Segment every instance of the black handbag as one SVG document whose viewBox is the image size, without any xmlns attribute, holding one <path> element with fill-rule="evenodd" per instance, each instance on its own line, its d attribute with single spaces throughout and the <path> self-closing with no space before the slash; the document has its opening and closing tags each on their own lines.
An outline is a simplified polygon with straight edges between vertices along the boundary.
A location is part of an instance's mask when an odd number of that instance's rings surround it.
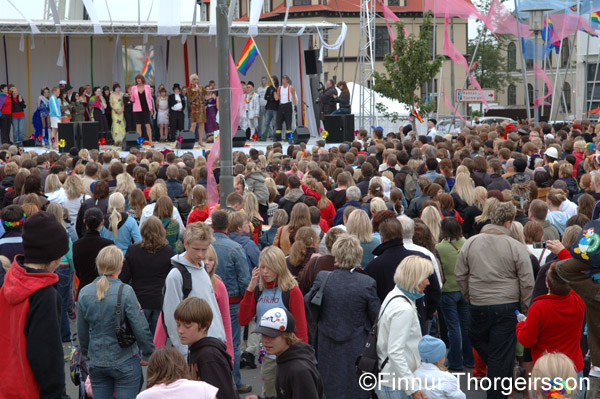
<svg viewBox="0 0 600 399">
<path fill-rule="evenodd" d="M 329 278 L 332 272 L 325 272 L 326 274 L 323 280 L 319 289 L 310 300 L 310 310 L 312 317 L 313 322 L 318 322 L 320 315 L 323 297 L 324 289 Z"/>
<path fill-rule="evenodd" d="M 118 343 L 121 348 L 128 348 L 136 342 L 136 339 L 126 315 L 125 316 L 123 321 L 121 321 L 122 307 L 121 303 L 122 295 L 123 288 L 125 284 L 121 284 L 119 288 L 118 293 L 116 308 L 116 335 Z"/>
</svg>

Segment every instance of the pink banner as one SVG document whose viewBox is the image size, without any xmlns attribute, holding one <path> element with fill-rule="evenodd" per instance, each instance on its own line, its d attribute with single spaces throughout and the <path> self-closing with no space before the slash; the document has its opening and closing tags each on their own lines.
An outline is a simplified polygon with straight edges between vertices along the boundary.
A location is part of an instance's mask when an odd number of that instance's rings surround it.
<svg viewBox="0 0 600 399">
<path fill-rule="evenodd" d="M 579 29 L 595 35 L 595 31 L 583 17 L 577 14 L 567 13 L 569 14 L 552 14 L 550 18 L 553 26 L 553 34 L 550 42 L 562 41 L 561 40 L 578 31 Z"/>
<path fill-rule="evenodd" d="M 425 10 L 431 10 L 434 16 L 439 17 L 449 16 L 454 17 L 467 18 L 465 19 L 474 18 L 484 20 L 483 16 L 470 0 L 425 0 Z"/>
<path fill-rule="evenodd" d="M 467 122 L 460 113 L 461 112 L 458 112 L 452 104 L 450 100 L 445 96 L 445 90 L 443 93 L 443 100 L 445 105 L 454 113 L 458 116 L 465 125 L 467 125 Z"/>
<path fill-rule="evenodd" d="M 241 83 L 230 51 L 229 56 L 229 84 L 231 92 L 230 105 L 231 103 L 231 127 L 232 137 L 235 136 L 243 112 L 244 102 L 244 97 Z M 215 142 L 209 155 L 207 162 L 207 170 L 208 174 L 207 185 L 207 192 L 209 207 L 211 213 L 219 202 L 219 195 L 213 171 L 213 167 L 215 160 L 220 158 L 220 146 L 221 134 Z"/>
<path fill-rule="evenodd" d="M 380 0 L 380 5 L 381 5 L 385 21 L 389 33 L 391 48 L 396 38 L 396 34 L 394 30 L 390 24 L 390 21 L 399 22 L 399 18 L 386 6 L 382 0 Z M 403 26 L 405 37 L 408 37 L 407 29 Z"/>
<path fill-rule="evenodd" d="M 486 108 L 486 112 L 489 108 L 481 87 L 475 78 L 470 74 L 468 62 L 465 58 L 455 46 L 449 38 L 448 31 L 449 16 L 447 14 L 445 17 L 444 43 L 443 44 L 443 53 L 451 59 L 457 64 L 463 67 L 467 73 L 468 78 L 471 85 L 477 89 L 480 93 L 482 102 Z"/>
<path fill-rule="evenodd" d="M 489 30 L 494 34 L 509 34 L 517 37 L 529 37 L 532 33 L 527 24 L 523 24 L 517 21 L 514 15 L 498 0 L 493 0 L 490 6 L 489 12 L 483 21 Z"/>
<path fill-rule="evenodd" d="M 535 79 L 540 78 L 546 84 L 547 90 L 547 95 L 538 97 L 534 101 L 534 106 L 536 107 L 542 104 L 544 105 L 548 103 L 542 101 L 549 97 L 553 94 L 553 87 L 552 83 L 544 71 L 540 68 L 536 62 L 533 62 L 533 68 Z"/>
</svg>

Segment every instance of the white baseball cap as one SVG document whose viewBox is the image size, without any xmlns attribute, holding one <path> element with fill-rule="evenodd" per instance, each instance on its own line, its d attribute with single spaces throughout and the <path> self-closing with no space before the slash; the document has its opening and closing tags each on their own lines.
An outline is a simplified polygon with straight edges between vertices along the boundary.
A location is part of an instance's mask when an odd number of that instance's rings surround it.
<svg viewBox="0 0 600 399">
<path fill-rule="evenodd" d="M 555 159 L 558 159 L 558 153 L 557 149 L 553 147 L 548 147 L 550 148 L 546 149 L 545 154 L 546 156 L 551 157 Z"/>
<path fill-rule="evenodd" d="M 60 82 L 59 80 L 59 85 L 66 85 L 67 82 L 65 80 L 61 80 Z"/>
<path fill-rule="evenodd" d="M 282 308 L 273 308 L 264 313 L 259 322 L 257 327 L 254 331 L 254 333 L 258 333 L 274 338 L 285 332 L 295 332 L 295 320 L 290 312 Z"/>
</svg>

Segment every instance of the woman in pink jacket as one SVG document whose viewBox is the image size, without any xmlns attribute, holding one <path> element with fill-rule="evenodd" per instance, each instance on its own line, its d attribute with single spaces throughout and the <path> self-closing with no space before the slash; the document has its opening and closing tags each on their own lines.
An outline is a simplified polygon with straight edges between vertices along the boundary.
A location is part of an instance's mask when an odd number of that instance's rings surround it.
<svg viewBox="0 0 600 399">
<path fill-rule="evenodd" d="M 150 123 L 150 118 L 153 112 L 152 101 L 151 87 L 145 83 L 145 79 L 143 75 L 139 74 L 135 78 L 136 85 L 132 87 L 131 99 L 133 106 L 134 121 L 136 126 L 136 130 L 139 135 L 142 136 L 142 125 L 145 125 L 145 129 L 151 146 L 153 145 L 152 136 L 152 131 Z"/>
</svg>

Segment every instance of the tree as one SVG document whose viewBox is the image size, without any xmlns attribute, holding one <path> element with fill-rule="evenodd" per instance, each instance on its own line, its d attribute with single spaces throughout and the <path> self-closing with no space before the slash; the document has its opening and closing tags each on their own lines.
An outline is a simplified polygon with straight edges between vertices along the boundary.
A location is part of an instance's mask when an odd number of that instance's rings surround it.
<svg viewBox="0 0 600 399">
<path fill-rule="evenodd" d="M 435 109 L 436 105 L 434 101 L 427 102 L 417 95 L 423 85 L 431 81 L 439 73 L 444 57 L 439 55 L 432 59 L 430 43 L 433 34 L 432 29 L 432 15 L 428 12 L 425 16 L 422 26 L 418 36 L 411 34 L 406 38 L 404 34 L 404 28 L 402 23 L 396 23 L 397 37 L 393 43 L 391 52 L 385 55 L 383 63 L 387 73 L 374 72 L 374 84 L 373 89 L 380 94 L 410 106 L 418 102 L 421 112 L 425 114 Z M 387 115 L 394 120 L 399 116 L 393 112 Z M 384 106 L 378 105 L 378 109 L 385 111 Z"/>
</svg>

